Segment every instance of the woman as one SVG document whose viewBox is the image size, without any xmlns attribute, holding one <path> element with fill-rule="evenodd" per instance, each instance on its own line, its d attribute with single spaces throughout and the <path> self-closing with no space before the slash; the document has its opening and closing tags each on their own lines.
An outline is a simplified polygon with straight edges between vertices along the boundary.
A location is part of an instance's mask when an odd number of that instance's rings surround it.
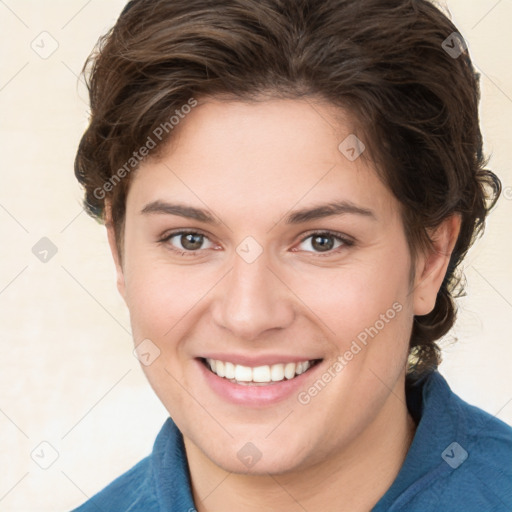
<svg viewBox="0 0 512 512">
<path fill-rule="evenodd" d="M 275 0 L 199 1 L 133 0 L 88 61 L 92 119 L 76 154 L 76 175 L 85 188 L 87 211 L 105 222 L 118 276 L 118 287 L 129 308 L 136 353 L 150 383 L 170 415 L 156 440 L 152 454 L 76 510 L 258 511 L 263 510 L 351 511 L 508 510 L 512 507 L 512 428 L 457 397 L 437 370 L 440 358 L 436 341 L 454 325 L 457 270 L 474 239 L 483 229 L 486 216 L 500 194 L 500 180 L 486 168 L 478 119 L 478 80 L 458 30 L 438 9 L 425 0 Z"/>
</svg>

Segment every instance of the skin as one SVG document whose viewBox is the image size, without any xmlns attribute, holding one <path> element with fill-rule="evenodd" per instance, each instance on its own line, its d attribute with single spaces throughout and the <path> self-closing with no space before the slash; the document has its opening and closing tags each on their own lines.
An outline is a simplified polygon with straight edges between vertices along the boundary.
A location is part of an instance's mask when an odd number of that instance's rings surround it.
<svg viewBox="0 0 512 512">
<path fill-rule="evenodd" d="M 399 471 L 416 429 L 405 405 L 404 378 L 413 316 L 426 314 L 433 309 L 459 229 L 459 217 L 449 218 L 433 233 L 433 250 L 417 257 L 413 282 L 410 278 L 411 260 L 397 201 L 378 178 L 370 160 L 361 156 L 351 163 L 337 147 L 352 131 L 348 118 L 342 118 L 328 105 L 311 101 L 277 99 L 254 103 L 213 100 L 201 103 L 181 122 L 161 159 L 146 160 L 134 176 L 127 199 L 121 264 L 107 207 L 107 228 L 118 276 L 118 287 L 129 309 L 135 344 L 149 338 L 160 350 L 160 356 L 143 371 L 184 437 L 196 507 L 199 512 L 282 510 L 362 511 L 370 509 L 389 488 Z M 267 407 L 236 406 L 219 397 L 204 381 L 195 358 L 211 351 L 251 355 L 293 354 L 307 359 L 323 358 L 314 378 L 308 377 L 300 390 L 307 390 L 349 347 L 358 334 L 374 324 L 397 302 L 402 310 L 306 405 L 299 403 L 296 395 Z M 289 225 L 283 219 L 290 211 L 343 199 L 373 212 L 373 217 L 350 213 Z M 166 213 L 140 213 L 146 205 L 157 200 L 180 203 L 205 209 L 222 222 L 216 226 Z M 190 247 L 181 236 L 161 241 L 170 231 L 182 228 L 206 235 L 195 256 L 180 255 Z M 332 229 L 355 240 L 350 246 L 328 236 L 326 241 L 335 245 L 325 253 L 308 234 Z M 250 264 L 235 251 L 248 235 L 256 239 L 263 253 Z M 249 441 L 261 452 L 261 460 L 248 469 L 236 454 Z"/>
</svg>

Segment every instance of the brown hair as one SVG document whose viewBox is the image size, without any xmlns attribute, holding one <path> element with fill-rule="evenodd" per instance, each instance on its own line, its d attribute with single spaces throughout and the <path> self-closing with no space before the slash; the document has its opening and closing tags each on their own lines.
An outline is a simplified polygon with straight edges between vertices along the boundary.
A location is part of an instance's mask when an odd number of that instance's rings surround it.
<svg viewBox="0 0 512 512">
<path fill-rule="evenodd" d="M 479 79 L 454 25 L 438 8 L 425 0 L 197 0 L 131 0 L 113 28 L 102 38 L 84 66 L 91 103 L 90 125 L 81 139 L 75 162 L 75 174 L 85 188 L 85 207 L 92 216 L 103 218 L 106 198 L 110 201 L 118 241 L 122 238 L 126 196 L 130 181 L 144 147 L 159 134 L 158 147 L 150 152 L 153 158 L 172 136 L 172 117 L 181 118 L 196 97 L 224 96 L 249 102 L 262 97 L 319 98 L 354 115 L 366 145 L 382 178 L 401 204 L 405 230 L 413 256 L 419 248 L 429 244 L 427 231 L 455 212 L 461 213 L 461 230 L 432 313 L 414 318 L 409 350 L 415 361 L 408 373 L 414 380 L 439 365 L 440 353 L 436 341 L 448 332 L 455 320 L 454 298 L 460 282 L 456 269 L 477 236 L 483 231 L 485 217 L 500 195 L 501 181 L 485 167 L 478 115 Z"/>
</svg>

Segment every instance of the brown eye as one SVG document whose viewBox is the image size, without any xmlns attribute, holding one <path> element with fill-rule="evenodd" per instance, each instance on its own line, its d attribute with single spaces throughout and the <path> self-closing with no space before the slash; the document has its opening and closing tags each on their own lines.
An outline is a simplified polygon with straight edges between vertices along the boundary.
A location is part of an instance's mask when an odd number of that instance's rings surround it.
<svg viewBox="0 0 512 512">
<path fill-rule="evenodd" d="M 170 247 L 174 251 L 178 252 L 183 255 L 193 255 L 204 249 L 211 248 L 212 244 L 208 247 L 204 247 L 205 240 L 209 240 L 207 236 L 199 232 L 181 231 L 167 235 L 159 241 Z"/>
<path fill-rule="evenodd" d="M 193 233 L 184 234 L 180 235 L 180 242 L 184 249 L 191 250 L 191 251 L 200 249 L 204 238 L 204 236 L 200 234 Z"/>
<path fill-rule="evenodd" d="M 342 249 L 354 245 L 354 241 L 346 237 L 341 234 L 329 232 L 315 232 L 308 235 L 301 240 L 301 244 L 306 244 L 307 247 L 302 250 L 319 254 L 323 253 L 327 253 L 326 255 L 337 253 L 339 249 Z"/>
<path fill-rule="evenodd" d="M 313 248 L 322 252 L 326 251 L 331 250 L 334 245 L 333 237 L 331 236 L 320 235 L 316 235 L 312 237 L 312 242 L 311 244 Z"/>
</svg>

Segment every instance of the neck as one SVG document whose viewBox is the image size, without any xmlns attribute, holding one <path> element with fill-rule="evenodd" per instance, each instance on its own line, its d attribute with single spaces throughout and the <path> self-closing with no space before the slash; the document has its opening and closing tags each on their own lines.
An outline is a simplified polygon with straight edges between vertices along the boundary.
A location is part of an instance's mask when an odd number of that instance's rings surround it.
<svg viewBox="0 0 512 512">
<path fill-rule="evenodd" d="M 413 438 L 416 426 L 405 405 L 404 383 L 401 379 L 399 385 L 390 395 L 378 415 L 345 450 L 335 453 L 318 465 L 281 474 L 254 475 L 230 473 L 217 466 L 185 437 L 185 442 L 195 504 L 198 512 L 216 512 L 226 510 L 236 510 L 240 512 L 254 512 L 264 510 L 321 510 L 325 512 L 349 512 L 368 511 L 377 503 L 394 481 L 404 461 Z"/>
</svg>

